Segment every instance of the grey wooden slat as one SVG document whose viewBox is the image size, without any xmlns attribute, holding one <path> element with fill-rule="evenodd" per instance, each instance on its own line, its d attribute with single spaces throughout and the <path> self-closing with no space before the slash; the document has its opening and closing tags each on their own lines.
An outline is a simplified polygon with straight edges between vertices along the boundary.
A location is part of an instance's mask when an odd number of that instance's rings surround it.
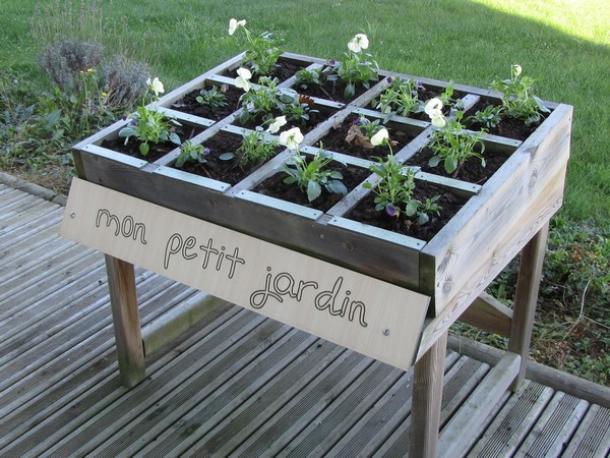
<svg viewBox="0 0 610 458">
<path fill-rule="evenodd" d="M 40 219 L 31 221 L 12 232 L 10 238 L 0 239 L 0 252 L 4 251 L 13 247 L 17 244 L 31 237 L 33 237 L 41 231 L 54 227 L 61 221 L 62 215 L 62 211 L 58 210 L 40 218 Z"/>
<path fill-rule="evenodd" d="M 199 438 L 185 454 L 189 456 L 209 456 L 220 455 L 222 450 L 231 450 L 262 425 L 279 412 L 283 405 L 299 392 L 320 377 L 344 357 L 347 350 L 323 340 L 321 340 L 298 359 L 293 362 L 285 374 L 272 380 L 256 395 L 252 396 L 237 409 L 207 433 Z"/>
<path fill-rule="evenodd" d="M 130 392 L 119 384 L 114 352 L 110 353 L 99 359 L 86 370 L 77 375 L 71 377 L 53 389 L 50 397 L 53 402 L 50 406 L 46 401 L 47 396 L 41 398 L 37 404 L 30 406 L 29 411 L 23 411 L 21 418 L 21 431 L 10 430 L 20 439 L 11 445 L 12 452 L 19 455 L 35 447 L 41 452 L 45 451 L 48 447 L 120 397 Z M 199 355 L 209 357 L 216 351 L 221 352 L 225 349 L 223 341 L 209 343 L 235 322 L 235 317 L 240 313 L 240 309 L 233 307 L 212 320 L 200 330 L 176 345 L 171 351 L 161 356 L 148 367 L 150 384 L 164 372 L 180 371 L 180 364 L 190 364 L 191 357 Z M 242 329 L 248 323 L 242 322 Z M 28 427 L 31 421 L 33 427 Z"/>
<path fill-rule="evenodd" d="M 606 408 L 596 405 L 591 405 L 585 416 L 571 439 L 568 447 L 562 455 L 562 457 L 587 458 L 606 458 L 610 453 L 610 410 Z"/>
<path fill-rule="evenodd" d="M 26 193 L 18 191 L 16 191 L 11 194 L 4 196 L 0 199 L 0 214 L 1 218 L 0 221 L 4 221 L 8 214 L 19 208 L 23 205 L 27 205 L 29 203 L 40 202 L 36 197 Z"/>
<path fill-rule="evenodd" d="M 526 381 L 524 385 L 517 393 L 513 394 L 507 403 L 498 413 L 468 455 L 470 457 L 498 457 L 509 456 L 516 450 L 527 434 L 554 393 L 552 389 L 533 382 Z"/>
<path fill-rule="evenodd" d="M 331 456 L 355 456 L 362 452 L 366 455 L 377 449 L 406 417 L 410 408 L 410 400 L 413 371 L 409 370 L 403 374 L 400 378 L 371 408 L 369 412 L 347 431 L 344 435 L 327 453 Z M 451 376 L 451 371 L 458 364 L 459 355 L 454 352 L 449 352 L 446 358 L 445 365 L 446 379 Z"/>
<path fill-rule="evenodd" d="M 188 403 L 197 402 L 194 408 L 187 413 L 181 408 L 176 409 L 181 418 L 148 446 L 137 452 L 145 455 L 162 456 L 177 455 L 181 454 L 196 441 L 197 437 L 208 431 L 237 408 L 251 396 L 256 394 L 261 387 L 283 371 L 292 362 L 318 341 L 316 337 L 293 329 L 261 354 L 232 378 L 224 381 L 220 387 L 209 396 L 203 397 L 196 391 Z M 132 450 L 123 450 L 114 456 L 123 457 L 130 456 Z M 112 454 L 112 450 L 99 452 L 101 454 Z"/>
<path fill-rule="evenodd" d="M 466 357 L 461 357 L 459 361 L 455 364 L 447 374 L 445 378 L 441 403 L 441 407 L 440 426 L 441 430 L 446 425 L 448 420 L 471 393 L 489 371 L 489 366 Z M 398 424 L 395 430 L 379 448 L 374 455 L 387 457 L 406 456 L 410 441 L 410 426 L 413 419 L 410 410 L 408 415 L 404 421 Z"/>
<path fill-rule="evenodd" d="M 253 346 L 252 341 L 242 335 L 238 345 L 231 346 L 229 351 L 215 357 L 211 362 L 204 354 L 201 361 L 208 368 L 204 371 L 198 372 L 192 367 L 180 374 L 176 372 L 165 373 L 157 380 L 157 384 L 142 384 L 130 391 L 127 399 L 120 399 L 82 424 L 54 445 L 46 450 L 45 454 L 63 456 L 68 455 L 79 449 L 84 453 L 90 452 L 104 441 L 119 433 L 145 411 L 145 417 L 156 417 L 162 420 L 173 411 L 173 405 L 156 406 L 161 401 L 186 382 L 192 384 L 194 380 L 199 380 L 198 389 L 211 390 L 221 385 L 229 374 L 239 372 L 242 364 L 247 363 L 288 332 L 289 328 L 271 320 L 262 321 L 257 318 L 246 330 L 256 326 L 254 333 L 257 344 Z M 183 396 L 187 391 L 177 389 L 176 396 Z M 228 344 L 233 342 L 229 339 Z"/>
<path fill-rule="evenodd" d="M 64 335 L 58 335 L 57 340 L 62 343 L 55 347 L 52 354 L 42 353 L 36 359 L 36 354 L 32 355 L 31 370 L 25 361 L 21 358 L 14 363 L 20 372 L 15 372 L 3 382 L 3 390 L 0 396 L 0 415 L 4 415 L 22 406 L 24 402 L 32 398 L 83 365 L 92 357 L 100 354 L 114 346 L 113 331 L 109 319 L 100 321 L 96 330 L 84 330 L 74 329 L 67 339 L 63 339 Z M 180 285 L 171 285 L 159 283 L 152 297 L 142 304 L 142 312 L 147 314 L 147 320 L 151 319 L 168 308 L 176 301 L 184 299 L 186 290 Z M 3 372 L 7 371 L 11 366 L 4 366 Z"/>
<path fill-rule="evenodd" d="M 30 195 L 23 199 L 23 202 L 16 202 L 10 209 L 6 210 L 2 213 L 2 219 L 0 223 L 0 237 L 5 237 L 8 233 L 21 225 L 25 222 L 38 217 L 43 214 L 56 210 L 58 206 L 47 201 L 38 198 Z"/>
<path fill-rule="evenodd" d="M 530 433 L 514 455 L 516 457 L 557 457 L 562 453 L 570 437 L 587 410 L 588 402 L 560 392 L 556 392 Z"/>
</svg>

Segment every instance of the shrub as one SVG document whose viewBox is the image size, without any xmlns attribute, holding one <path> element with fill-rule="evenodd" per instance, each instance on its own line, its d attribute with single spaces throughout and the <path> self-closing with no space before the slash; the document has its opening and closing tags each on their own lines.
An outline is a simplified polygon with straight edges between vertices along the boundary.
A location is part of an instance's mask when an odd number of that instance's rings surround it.
<svg viewBox="0 0 610 458">
<path fill-rule="evenodd" d="M 132 60 L 122 55 L 118 55 L 102 65 L 102 86 L 107 95 L 106 98 L 108 104 L 117 107 L 129 107 L 135 105 L 137 101 L 143 97 L 147 91 L 147 81 L 150 77 L 150 72 L 148 66 L 141 62 Z"/>
</svg>

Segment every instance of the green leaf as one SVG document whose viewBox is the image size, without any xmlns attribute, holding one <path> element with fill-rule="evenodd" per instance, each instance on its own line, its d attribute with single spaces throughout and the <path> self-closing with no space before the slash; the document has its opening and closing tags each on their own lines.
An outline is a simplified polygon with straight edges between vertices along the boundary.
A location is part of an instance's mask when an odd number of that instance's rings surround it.
<svg viewBox="0 0 610 458">
<path fill-rule="evenodd" d="M 311 202 L 315 200 L 315 199 L 319 197 L 322 191 L 321 186 L 316 181 L 310 180 L 307 186 L 307 195 L 309 202 Z"/>
<path fill-rule="evenodd" d="M 372 189 L 372 187 L 371 183 L 367 182 L 365 182 L 362 186 L 363 188 L 369 190 L 367 189 Z"/>
<path fill-rule="evenodd" d="M 437 167 L 441 160 L 441 157 L 437 155 L 435 155 L 429 159 L 428 163 L 430 167 Z"/>
<path fill-rule="evenodd" d="M 405 212 L 407 216 L 411 217 L 412 216 L 416 213 L 419 206 L 419 202 L 415 200 L 410 200 L 407 204 L 405 208 Z"/>
<path fill-rule="evenodd" d="M 458 166 L 458 162 L 456 158 L 452 157 L 446 157 L 444 163 L 444 167 L 446 172 L 448 173 L 452 173 L 456 170 Z"/>
<path fill-rule="evenodd" d="M 146 156 L 149 152 L 149 150 L 150 148 L 148 143 L 141 143 L 139 146 L 139 151 L 142 156 Z"/>
<path fill-rule="evenodd" d="M 332 171 L 329 176 L 330 176 L 330 178 L 338 180 L 342 180 L 343 179 L 343 175 L 340 172 L 336 171 Z"/>
<path fill-rule="evenodd" d="M 297 180 L 296 179 L 294 176 L 289 175 L 283 179 L 283 182 L 290 185 L 296 183 Z"/>
<path fill-rule="evenodd" d="M 224 161 L 228 161 L 234 159 L 235 155 L 233 152 L 228 152 L 221 154 L 219 157 L 220 160 Z"/>
<path fill-rule="evenodd" d="M 180 138 L 175 132 L 171 132 L 169 135 L 169 140 L 173 143 L 177 145 L 179 145 L 182 143 Z"/>
<path fill-rule="evenodd" d="M 355 93 L 355 87 L 354 83 L 351 83 L 351 82 L 347 84 L 344 91 L 344 96 L 349 99 L 350 98 L 354 97 Z"/>
<path fill-rule="evenodd" d="M 118 134 L 120 138 L 121 137 L 126 138 L 135 135 L 135 129 L 131 127 L 125 127 L 121 129 Z"/>
<path fill-rule="evenodd" d="M 326 185 L 326 187 L 330 192 L 343 195 L 347 194 L 348 191 L 344 183 L 338 180 L 330 180 Z"/>
<path fill-rule="evenodd" d="M 422 212 L 418 214 L 418 216 L 417 220 L 419 225 L 423 225 L 429 222 L 429 216 L 425 213 Z"/>
</svg>

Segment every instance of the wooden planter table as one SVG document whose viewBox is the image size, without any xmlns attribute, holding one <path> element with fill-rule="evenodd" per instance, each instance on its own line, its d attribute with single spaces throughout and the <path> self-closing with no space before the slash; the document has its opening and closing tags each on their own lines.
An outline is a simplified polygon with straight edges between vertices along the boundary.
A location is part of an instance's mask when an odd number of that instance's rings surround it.
<svg viewBox="0 0 610 458">
<path fill-rule="evenodd" d="M 410 456 L 435 456 L 437 451 L 444 362 L 448 329 L 457 319 L 510 338 L 508 351 L 475 391 L 471 399 L 446 425 L 440 450 L 449 457 L 459 450 L 465 429 L 476 431 L 506 389 L 516 390 L 524 378 L 550 217 L 560 208 L 570 147 L 572 106 L 545 102 L 551 113 L 524 142 L 487 134 L 483 138 L 487 145 L 506 152 L 507 160 L 482 186 L 419 171 L 415 179 L 445 187 L 468 198 L 465 204 L 429 242 L 352 221 L 346 215 L 369 192 L 360 184 L 325 213 L 254 192 L 256 185 L 277 172 L 292 152 L 285 150 L 234 186 L 172 168 L 180 149 L 174 149 L 153 163 L 102 147 L 103 140 L 115 138 L 128 121 L 123 119 L 73 147 L 79 177 L 72 184 L 61 231 L 64 236 L 105 252 L 120 372 L 124 385 L 134 386 L 145 377 L 145 357 L 179 334 L 211 305 L 224 299 L 403 369 L 415 365 Z M 209 293 L 204 301 L 184 305 L 155 330 L 141 332 L 135 286 L 133 263 Z M 242 134 L 248 131 L 232 124 L 240 110 L 217 122 L 171 108 L 182 96 L 209 83 L 233 85 L 229 72 L 241 65 L 242 53 L 171 92 L 150 105 L 183 123 L 204 129 L 192 141 L 199 144 L 219 132 Z M 310 155 L 318 151 L 313 145 L 335 125 L 354 113 L 382 119 L 384 115 L 365 107 L 389 85 L 386 77 L 348 104 L 314 98 L 315 103 L 333 113 L 305 136 L 303 152 Z M 521 256 L 514 306 L 511 310 L 483 291 L 519 252 Z M 430 123 L 396 116 L 390 120 L 413 134 L 414 139 L 394 154 L 404 164 L 430 140 Z M 500 95 L 492 91 L 456 84 L 466 111 L 482 97 L 498 99 Z M 326 61 L 286 52 L 282 57 L 313 69 L 323 66 Z M 335 157 L 355 166 L 369 167 L 370 161 L 334 152 Z M 449 83 L 417 77 L 423 84 L 443 89 Z M 280 88 L 288 88 L 296 82 L 294 76 L 280 83 Z M 382 70 L 381 76 L 417 78 Z M 374 183 L 374 175 L 365 180 Z"/>
</svg>

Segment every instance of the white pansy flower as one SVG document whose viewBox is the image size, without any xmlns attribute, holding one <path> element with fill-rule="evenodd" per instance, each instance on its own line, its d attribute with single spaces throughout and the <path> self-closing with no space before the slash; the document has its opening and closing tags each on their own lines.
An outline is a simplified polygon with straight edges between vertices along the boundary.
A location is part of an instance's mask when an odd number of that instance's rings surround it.
<svg viewBox="0 0 610 458">
<path fill-rule="evenodd" d="M 447 123 L 445 118 L 441 111 L 439 109 L 439 111 L 430 116 L 432 126 L 436 128 L 441 128 L 445 127 Z"/>
<path fill-rule="evenodd" d="M 235 18 L 231 18 L 229 24 L 229 29 L 228 31 L 229 35 L 233 35 L 237 29 L 241 26 L 241 27 L 245 27 L 246 23 L 246 20 L 236 20 Z"/>
<path fill-rule="evenodd" d="M 438 98 L 435 97 L 427 101 L 424 107 L 425 114 L 426 112 L 431 118 L 433 114 L 442 110 L 443 105 L 442 101 Z"/>
<path fill-rule="evenodd" d="M 252 76 L 251 72 L 247 68 L 241 67 L 236 71 L 238 76 L 235 80 L 235 86 L 242 89 L 247 93 L 251 87 L 249 81 Z"/>
<path fill-rule="evenodd" d="M 369 44 L 368 37 L 362 33 L 357 33 L 348 44 L 348 49 L 354 53 L 358 53 L 368 48 Z"/>
<path fill-rule="evenodd" d="M 292 150 L 297 150 L 304 137 L 298 127 L 293 128 L 288 130 L 281 133 L 279 139 L 280 144 L 283 145 Z"/>
<path fill-rule="evenodd" d="M 274 134 L 278 132 L 282 126 L 286 125 L 287 121 L 286 116 L 279 116 L 274 119 L 274 120 L 269 126 L 267 130 L 270 133 Z"/>
<path fill-rule="evenodd" d="M 515 78 L 520 76 L 522 72 L 522 67 L 518 64 L 513 64 L 511 67 L 511 69 L 512 73 Z"/>
<path fill-rule="evenodd" d="M 147 79 L 146 83 L 149 88 L 155 95 L 156 96 L 165 92 L 164 86 L 157 76 L 152 80 L 152 82 L 150 78 Z"/>
<path fill-rule="evenodd" d="M 383 144 L 387 141 L 389 140 L 389 134 L 386 128 L 382 128 L 376 133 L 371 137 L 370 142 L 373 146 L 378 146 Z"/>
</svg>

